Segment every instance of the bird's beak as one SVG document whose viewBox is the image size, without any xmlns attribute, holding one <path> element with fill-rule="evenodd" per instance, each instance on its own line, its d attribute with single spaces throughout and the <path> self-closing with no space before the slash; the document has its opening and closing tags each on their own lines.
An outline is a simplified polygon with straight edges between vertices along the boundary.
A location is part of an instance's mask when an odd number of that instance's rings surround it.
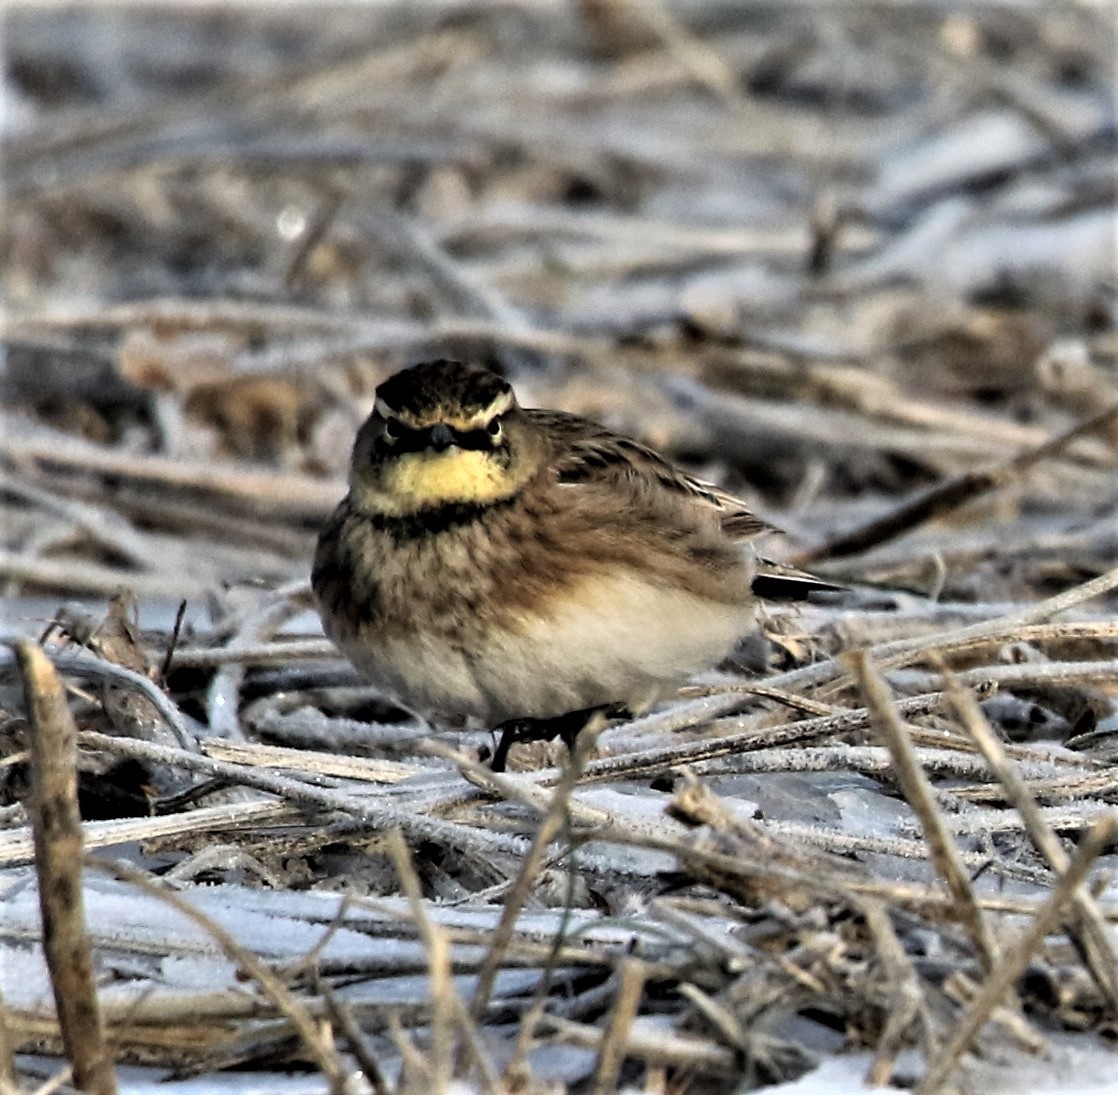
<svg viewBox="0 0 1118 1095">
<path fill-rule="evenodd" d="M 432 428 L 430 432 L 430 444 L 437 452 L 442 452 L 454 444 L 454 436 L 452 430 L 444 424 L 440 423 Z"/>
</svg>

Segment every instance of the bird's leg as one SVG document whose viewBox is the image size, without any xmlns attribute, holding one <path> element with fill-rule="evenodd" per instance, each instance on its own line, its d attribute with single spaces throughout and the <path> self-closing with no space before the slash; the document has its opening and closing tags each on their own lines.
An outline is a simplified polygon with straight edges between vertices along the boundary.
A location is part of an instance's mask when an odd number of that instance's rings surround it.
<svg viewBox="0 0 1118 1095">
<path fill-rule="evenodd" d="M 501 735 L 490 766 L 493 771 L 500 772 L 505 770 L 509 750 L 513 744 L 537 741 L 548 741 L 558 737 L 573 751 L 576 737 L 596 715 L 602 714 L 608 719 L 627 718 L 628 712 L 624 705 L 613 704 L 580 709 L 550 718 L 519 718 L 506 721 L 495 728 Z"/>
<path fill-rule="evenodd" d="M 559 735 L 563 731 L 555 725 L 556 719 L 518 718 L 506 721 L 495 728 L 501 734 L 490 766 L 492 771 L 499 772 L 505 771 L 509 751 L 513 744 L 535 741 L 548 741 Z"/>
</svg>

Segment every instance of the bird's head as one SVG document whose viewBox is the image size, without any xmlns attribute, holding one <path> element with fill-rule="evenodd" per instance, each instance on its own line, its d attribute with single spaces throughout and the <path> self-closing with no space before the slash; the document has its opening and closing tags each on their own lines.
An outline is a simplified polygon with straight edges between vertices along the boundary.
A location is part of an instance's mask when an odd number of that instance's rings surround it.
<svg viewBox="0 0 1118 1095">
<path fill-rule="evenodd" d="M 414 365 L 391 376 L 377 388 L 374 409 L 357 435 L 350 472 L 351 495 L 359 508 L 387 516 L 405 516 L 448 505 L 488 505 L 513 497 L 541 465 L 542 451 L 508 381 L 481 367 L 447 359 Z"/>
</svg>

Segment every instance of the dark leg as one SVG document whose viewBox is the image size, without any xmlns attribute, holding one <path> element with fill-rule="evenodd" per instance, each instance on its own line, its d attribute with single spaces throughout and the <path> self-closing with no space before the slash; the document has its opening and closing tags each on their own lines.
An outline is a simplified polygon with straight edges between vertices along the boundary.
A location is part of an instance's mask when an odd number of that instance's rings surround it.
<svg viewBox="0 0 1118 1095">
<path fill-rule="evenodd" d="M 535 741 L 550 741 L 558 736 L 572 751 L 578 734 L 594 716 L 600 713 L 611 719 L 627 717 L 627 709 L 622 705 L 608 705 L 577 710 L 548 719 L 528 718 L 508 720 L 495 728 L 501 735 L 490 766 L 492 771 L 501 772 L 505 770 L 509 750 L 513 744 Z"/>
</svg>

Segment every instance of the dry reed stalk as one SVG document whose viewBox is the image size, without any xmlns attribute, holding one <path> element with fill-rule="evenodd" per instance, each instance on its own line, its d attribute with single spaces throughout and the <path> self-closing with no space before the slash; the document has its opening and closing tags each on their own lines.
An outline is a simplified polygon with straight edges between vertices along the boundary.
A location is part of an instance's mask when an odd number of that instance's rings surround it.
<svg viewBox="0 0 1118 1095">
<path fill-rule="evenodd" d="M 1000 740 L 991 728 L 973 695 L 965 690 L 942 662 L 936 667 L 945 677 L 950 698 L 965 728 L 977 744 L 1004 789 L 1007 802 L 1018 812 L 1032 841 L 1054 871 L 1066 873 L 1071 862 L 1059 839 L 1047 822 L 1015 764 L 1008 756 Z M 1112 1013 L 1118 1018 L 1118 954 L 1106 923 L 1095 901 L 1085 887 L 1079 887 L 1072 894 L 1075 924 L 1068 930 L 1089 971 L 1107 1000 Z"/>
<path fill-rule="evenodd" d="M 955 911 L 971 939 L 984 970 L 990 971 L 998 956 L 998 949 L 974 895 L 965 865 L 936 802 L 933 790 L 892 704 L 892 698 L 883 680 L 871 665 L 868 652 L 859 649 L 844 656 L 871 712 L 875 730 L 893 756 L 893 769 L 906 799 L 918 817 L 926 839 L 932 864 L 946 883 L 955 900 Z"/>
<path fill-rule="evenodd" d="M 35 1089 L 34 1095 L 52 1095 L 69 1084 L 72 1078 L 72 1070 L 68 1065 L 54 1073 L 50 1078 Z M 16 1095 L 23 1095 L 18 1091 Z"/>
<path fill-rule="evenodd" d="M 242 513 L 248 511 L 260 517 L 281 516 L 290 519 L 320 519 L 326 517 L 344 491 L 341 484 L 290 473 L 275 473 L 237 467 L 225 467 L 209 462 L 189 463 L 171 458 L 114 451 L 82 442 L 55 438 L 44 440 L 28 438 L 9 441 L 0 436 L 0 452 L 9 459 L 35 461 L 48 465 L 157 485 L 165 490 L 186 489 L 206 491 L 212 495 L 214 503 L 228 506 Z"/>
<path fill-rule="evenodd" d="M 199 926 L 213 938 L 227 958 L 235 963 L 257 982 L 265 994 L 290 1023 L 326 1078 L 331 1095 L 357 1095 L 357 1089 L 328 1032 L 323 1030 L 304 1006 L 268 966 L 239 943 L 228 930 L 177 893 L 154 883 L 146 873 L 119 862 L 92 859 L 86 860 L 90 866 L 134 887 L 143 893 L 165 903 Z"/>
<path fill-rule="evenodd" d="M 0 576 L 5 582 L 23 585 L 79 590 L 86 594 L 110 596 L 126 581 L 131 591 L 141 598 L 159 598 L 187 594 L 193 597 L 205 594 L 206 584 L 181 574 L 155 573 L 149 574 L 136 571 L 123 572 L 118 568 L 78 559 L 65 559 L 26 555 L 8 551 L 0 551 Z"/>
<path fill-rule="evenodd" d="M 343 1033 L 360 1068 L 373 1091 L 373 1095 L 390 1095 L 390 1090 L 380 1065 L 366 1039 L 358 1021 L 349 1008 L 337 998 L 327 985 L 323 987 L 323 996 L 329 1017 L 336 1027 Z"/>
<path fill-rule="evenodd" d="M 733 1012 L 710 995 L 691 982 L 684 982 L 679 985 L 678 991 L 717 1032 L 725 1043 L 741 1052 L 748 1052 L 750 1037 L 748 1032 Z"/>
<path fill-rule="evenodd" d="M 48 965 L 65 1052 L 72 1065 L 74 1086 L 93 1095 L 114 1095 L 117 1089 L 112 1060 L 106 1043 L 93 972 L 92 950 L 86 928 L 82 890 L 83 841 L 77 795 L 77 730 L 69 710 L 63 684 L 42 649 L 27 640 L 15 645 L 31 727 L 32 814 L 34 821 L 35 855 L 43 929 L 43 945 Z"/>
<path fill-rule="evenodd" d="M 14 1047 L 9 1028 L 7 1009 L 2 994 L 0 994 L 0 1095 L 18 1095 L 14 1058 Z"/>
<path fill-rule="evenodd" d="M 84 845 L 87 849 L 116 845 L 132 841 L 170 839 L 179 836 L 238 829 L 248 825 L 298 819 L 301 815 L 297 810 L 280 801 L 258 800 L 252 802 L 228 803 L 213 807 L 204 807 L 185 813 L 148 817 L 86 822 L 83 827 Z M 34 854 L 34 837 L 21 829 L 0 831 L 0 869 L 32 861 Z"/>
<path fill-rule="evenodd" d="M 606 1018 L 604 1036 L 599 1046 L 594 1071 L 593 1095 L 610 1095 L 616 1090 L 633 1022 L 638 1014 L 647 973 L 644 963 L 636 959 L 625 958 L 618 965 L 618 984 L 613 1006 Z"/>
<path fill-rule="evenodd" d="M 1005 461 L 984 469 L 969 471 L 944 481 L 903 502 L 881 517 L 873 519 L 856 529 L 815 548 L 796 553 L 792 560 L 795 565 L 808 566 L 828 559 L 861 553 L 893 539 L 928 521 L 943 517 L 984 493 L 1003 487 L 1021 476 L 1042 460 L 1058 454 L 1078 438 L 1095 433 L 1109 426 L 1118 416 L 1118 404 L 1113 404 L 1058 435 Z"/>
<path fill-rule="evenodd" d="M 206 668 L 231 663 L 250 665 L 288 664 L 292 661 L 338 659 L 337 649 L 329 640 L 321 639 L 306 640 L 280 640 L 253 646 L 231 647 L 225 646 L 195 649 L 177 650 L 174 659 L 175 668 Z"/>
<path fill-rule="evenodd" d="M 816 863 L 814 870 L 774 864 L 771 860 L 752 853 L 740 843 L 730 845 L 725 851 L 706 848 L 684 839 L 654 837 L 645 832 L 632 832 L 618 825 L 612 825 L 595 832 L 595 839 L 673 855 L 690 874 L 731 895 L 747 894 L 758 880 L 771 887 L 797 888 L 825 899 L 837 899 L 855 903 L 862 898 L 874 898 L 889 906 L 939 918 L 955 909 L 955 898 L 941 887 L 909 882 L 898 882 L 844 873 L 840 878 L 823 874 Z M 977 905 L 984 911 L 1030 916 L 1035 915 L 1041 903 L 1038 899 L 1008 895 L 991 895 L 977 898 Z M 1107 907 L 1107 918 L 1118 922 L 1118 907 Z M 698 815 L 697 824 L 707 824 L 706 819 Z"/>
<path fill-rule="evenodd" d="M 946 652 L 959 648 L 968 648 L 976 642 L 1010 641 L 1021 627 L 1034 625 L 1118 588 L 1118 565 L 1096 577 L 1023 609 L 998 618 L 910 639 L 894 640 L 872 648 L 875 665 L 882 671 L 910 664 L 925 657 L 933 650 Z M 770 687 L 791 690 L 802 690 L 812 686 L 820 687 L 831 684 L 845 673 L 837 657 L 772 677 L 765 683 Z"/>
<path fill-rule="evenodd" d="M 929 1037 L 930 1011 L 919 977 L 895 930 L 886 910 L 877 901 L 863 900 L 859 905 L 875 944 L 877 957 L 885 969 L 892 998 L 883 1029 L 875 1048 L 873 1063 L 866 1079 L 867 1086 L 883 1087 L 889 1084 L 900 1052 L 912 1026 L 919 1022 L 921 1038 L 926 1048 Z"/>
<path fill-rule="evenodd" d="M 400 1080 L 397 1086 L 397 1093 L 404 1094 L 415 1091 L 426 1091 L 429 1074 L 427 1062 L 405 1030 L 398 1014 L 390 1012 L 386 1022 L 388 1032 L 401 1058 Z M 416 1087 L 416 1083 L 423 1083 L 423 1087 Z"/>
<path fill-rule="evenodd" d="M 474 1017 L 469 1014 L 453 983 L 449 933 L 429 918 L 424 907 L 421 889 L 407 846 L 398 829 L 388 835 L 388 850 L 418 931 L 427 953 L 431 1008 L 431 1043 L 427 1069 L 432 1091 L 442 1093 L 450 1088 L 455 1072 L 455 1059 L 470 1060 L 477 1068 L 483 1090 L 490 1095 L 499 1095 L 500 1083 L 496 1070 L 486 1054 Z M 460 1051 L 456 1054 L 454 1042 L 455 1027 L 462 1038 Z"/>
<path fill-rule="evenodd" d="M 168 697 L 145 675 L 75 647 L 40 651 L 58 673 L 72 674 L 117 685 L 140 692 L 152 705 L 167 723 L 184 749 L 193 749 L 195 745 L 194 735 L 182 713 Z M 8 651 L 0 647 L 0 670 L 4 669 L 9 661 Z M 17 646 L 20 640 L 14 637 L 7 644 Z M 0 634 L 0 644 L 6 640 Z"/>
<path fill-rule="evenodd" d="M 303 775 L 317 774 L 362 781 L 393 784 L 415 775 L 415 766 L 396 761 L 360 758 L 307 749 L 278 746 L 242 741 L 233 742 L 223 739 L 207 739 L 203 746 L 205 755 L 221 761 L 268 769 L 295 771 Z"/>
<path fill-rule="evenodd" d="M 162 762 L 236 784 L 261 790 L 291 802 L 308 804 L 358 817 L 362 822 L 384 830 L 399 828 L 409 840 L 428 840 L 459 848 L 465 852 L 486 856 L 502 854 L 518 857 L 524 854 L 528 844 L 520 839 L 422 815 L 394 806 L 332 788 L 314 786 L 301 780 L 144 742 L 120 739 L 94 732 L 87 732 L 82 735 L 83 744 L 118 755 Z"/>
<path fill-rule="evenodd" d="M 1085 834 L 1060 881 L 1035 915 L 1029 928 L 1021 938 L 1006 948 L 951 1036 L 916 1089 L 916 1095 L 936 1095 L 944 1086 L 978 1033 L 1024 971 L 1047 935 L 1056 928 L 1065 908 L 1087 876 L 1096 859 L 1118 835 L 1118 818 L 1111 816 L 1100 820 Z"/>
<path fill-rule="evenodd" d="M 220 667 L 211 680 L 206 694 L 206 708 L 208 724 L 213 735 L 235 741 L 245 741 L 245 735 L 240 725 L 240 690 L 247 668 L 243 662 L 227 662 Z M 298 609 L 293 600 L 281 600 L 268 603 L 241 620 L 236 632 L 227 643 L 229 649 L 235 650 L 243 646 L 254 647 L 272 638 L 274 634 Z"/>
<path fill-rule="evenodd" d="M 478 975 L 478 980 L 470 1007 L 470 1013 L 477 1021 L 483 1016 L 491 996 L 496 975 L 514 933 L 517 919 L 546 856 L 549 847 L 565 825 L 571 795 L 600 728 L 590 724 L 579 733 L 564 773 L 556 788 L 547 811 L 541 820 L 515 882 L 506 897 L 501 917 L 493 934 L 492 942 Z"/>
<path fill-rule="evenodd" d="M 730 1078 L 740 1077 L 741 1069 L 739 1054 L 734 1050 L 697 1036 L 635 1028 L 630 1031 L 624 1050 L 628 1057 L 642 1060 L 652 1065 L 662 1065 L 678 1070 L 688 1070 Z M 567 1043 L 597 1050 L 606 1036 L 596 1027 L 572 1021 L 553 1015 L 546 1015 L 544 1025 L 559 1034 Z"/>
<path fill-rule="evenodd" d="M 586 766 L 585 780 L 646 778 L 680 766 L 745 752 L 802 743 L 860 729 L 869 725 L 871 715 L 867 709 L 846 709 L 842 714 L 798 720 L 769 727 L 750 726 L 734 733 L 643 750 L 639 752 L 595 760 Z M 906 716 L 926 714 L 942 705 L 941 693 L 908 697 L 898 701 L 898 710 Z M 742 725 L 743 719 L 727 718 L 708 722 L 708 727 L 723 731 L 733 725 Z"/>
</svg>

